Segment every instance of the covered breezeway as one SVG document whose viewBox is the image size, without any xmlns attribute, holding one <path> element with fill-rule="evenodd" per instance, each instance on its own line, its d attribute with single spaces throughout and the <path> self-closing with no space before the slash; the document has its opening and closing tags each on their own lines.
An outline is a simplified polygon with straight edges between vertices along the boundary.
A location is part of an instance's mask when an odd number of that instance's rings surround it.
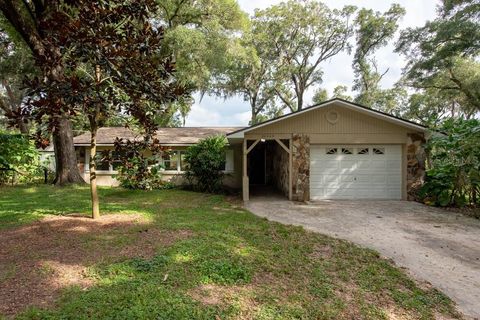
<svg viewBox="0 0 480 320">
<path fill-rule="evenodd" d="M 291 175 L 292 169 L 292 160 L 291 139 L 262 139 L 245 139 L 243 142 L 243 165 L 242 172 L 243 194 L 243 200 L 248 201 L 251 195 L 261 194 L 274 192 L 282 195 L 292 200 L 292 179 Z"/>
</svg>

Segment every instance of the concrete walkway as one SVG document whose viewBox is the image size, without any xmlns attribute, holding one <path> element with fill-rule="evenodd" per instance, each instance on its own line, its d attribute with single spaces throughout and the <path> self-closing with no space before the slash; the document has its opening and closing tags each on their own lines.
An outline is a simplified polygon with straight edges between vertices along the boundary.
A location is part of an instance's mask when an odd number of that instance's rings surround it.
<svg viewBox="0 0 480 320">
<path fill-rule="evenodd" d="M 399 201 L 325 201 L 308 204 L 299 204 L 270 196 L 254 197 L 245 207 L 258 216 L 286 224 L 300 225 L 310 230 L 351 241 L 360 245 L 376 250 L 386 257 L 393 259 L 397 265 L 408 268 L 414 277 L 429 282 L 456 301 L 460 310 L 470 317 L 480 319 L 480 221 L 413 202 Z"/>
</svg>

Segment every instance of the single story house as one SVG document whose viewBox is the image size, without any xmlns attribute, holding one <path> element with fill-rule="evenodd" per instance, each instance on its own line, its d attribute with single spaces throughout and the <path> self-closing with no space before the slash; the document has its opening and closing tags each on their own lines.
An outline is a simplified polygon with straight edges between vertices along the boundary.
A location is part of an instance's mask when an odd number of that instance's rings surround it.
<svg viewBox="0 0 480 320">
<path fill-rule="evenodd" d="M 184 166 L 182 152 L 189 146 L 208 136 L 225 134 L 229 142 L 225 168 L 227 175 L 225 182 L 229 186 L 241 189 L 244 200 L 249 200 L 251 186 L 269 185 L 291 200 L 302 201 L 332 199 L 408 199 L 411 191 L 423 182 L 425 171 L 425 157 L 423 149 L 427 127 L 341 99 L 333 99 L 314 106 L 245 128 L 162 128 L 156 134 L 162 144 L 171 147 L 174 152 L 161 159 L 165 167 L 165 179 L 181 183 Z M 123 128 L 102 128 L 98 134 L 99 149 L 112 147 L 116 137 L 133 138 L 133 132 Z M 87 182 L 89 177 L 88 162 L 89 133 L 73 138 L 78 153 L 79 165 Z M 116 184 L 112 176 L 115 172 L 114 164 L 99 164 L 99 184 Z"/>
</svg>

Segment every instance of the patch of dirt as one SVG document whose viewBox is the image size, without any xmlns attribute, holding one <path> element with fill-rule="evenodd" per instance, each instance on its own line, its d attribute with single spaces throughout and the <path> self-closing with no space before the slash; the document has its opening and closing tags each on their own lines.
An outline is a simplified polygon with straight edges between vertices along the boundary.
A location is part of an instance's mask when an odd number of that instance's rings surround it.
<svg viewBox="0 0 480 320">
<path fill-rule="evenodd" d="M 97 220 L 71 215 L 69 216 L 49 217 L 26 226 L 0 232 L 0 314 L 12 316 L 20 312 L 29 306 L 35 306 L 44 307 L 52 304 L 63 288 L 74 285 L 84 289 L 94 284 L 94 280 L 87 276 L 87 268 L 97 263 L 135 257 L 150 258 L 155 254 L 158 248 L 169 246 L 178 240 L 192 236 L 192 232 L 188 230 L 176 231 L 163 231 L 151 227 L 148 220 L 139 215 L 106 215 Z"/>
<path fill-rule="evenodd" d="M 332 247 L 329 245 L 316 245 L 313 249 L 313 250 L 309 255 L 310 258 L 314 260 L 320 259 L 325 260 L 331 258 L 332 254 Z"/>
<path fill-rule="evenodd" d="M 252 319 L 258 306 L 252 296 L 255 289 L 252 285 L 239 286 L 235 285 L 231 286 L 226 286 L 211 284 L 204 284 L 206 285 L 201 285 L 189 291 L 188 295 L 195 300 L 205 305 L 210 306 L 214 305 L 217 306 L 222 306 L 232 304 L 234 301 L 240 308 L 240 313 L 235 319 Z"/>
</svg>

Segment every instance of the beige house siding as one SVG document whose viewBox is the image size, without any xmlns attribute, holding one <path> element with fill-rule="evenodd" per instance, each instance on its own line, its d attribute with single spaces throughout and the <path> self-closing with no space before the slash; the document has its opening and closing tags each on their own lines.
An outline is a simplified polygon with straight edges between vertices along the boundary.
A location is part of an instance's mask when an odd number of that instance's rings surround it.
<svg viewBox="0 0 480 320">
<path fill-rule="evenodd" d="M 299 134 L 309 134 L 311 144 L 335 143 L 406 143 L 407 139 L 406 133 L 413 131 L 400 126 L 348 108 L 338 105 L 333 105 L 314 110 L 257 128 L 245 133 L 245 137 L 249 139 L 275 137 L 286 138 L 290 136 L 294 133 Z M 335 113 L 339 116 L 335 122 L 330 122 L 326 119 L 331 113 Z"/>
<path fill-rule="evenodd" d="M 409 135 L 419 132 L 389 121 L 380 115 L 379 116 L 367 114 L 361 109 L 357 110 L 343 106 L 338 102 L 333 104 L 273 122 L 250 130 L 243 135 L 246 140 L 267 139 L 290 139 L 297 135 L 303 135 L 309 137 L 309 144 L 396 144 L 402 146 L 402 198 L 407 199 L 407 155 L 406 150 Z M 299 174 L 294 166 L 292 174 L 294 179 L 293 183 L 296 183 L 295 179 Z M 293 199 L 298 198 L 297 190 L 293 190 Z M 300 190 L 302 194 L 308 190 Z"/>
<path fill-rule="evenodd" d="M 241 169 L 242 163 L 241 150 L 241 146 L 233 146 L 234 152 L 234 164 L 233 171 L 226 172 L 224 183 L 228 187 L 236 189 L 241 187 Z M 114 177 L 116 173 L 115 171 L 103 171 L 97 170 L 97 185 L 102 186 L 119 186 L 119 181 Z M 85 148 L 85 159 L 77 159 L 81 174 L 84 180 L 88 183 L 90 182 L 90 175 L 88 163 L 89 159 L 89 147 L 80 146 L 76 149 Z M 170 182 L 180 186 L 186 183 L 186 181 L 182 172 L 165 171 L 162 175 L 162 180 Z M 108 150 L 113 150 L 113 146 L 100 146 L 96 148 L 98 152 Z M 188 147 L 180 147 L 171 148 L 174 150 L 184 150 Z"/>
</svg>

